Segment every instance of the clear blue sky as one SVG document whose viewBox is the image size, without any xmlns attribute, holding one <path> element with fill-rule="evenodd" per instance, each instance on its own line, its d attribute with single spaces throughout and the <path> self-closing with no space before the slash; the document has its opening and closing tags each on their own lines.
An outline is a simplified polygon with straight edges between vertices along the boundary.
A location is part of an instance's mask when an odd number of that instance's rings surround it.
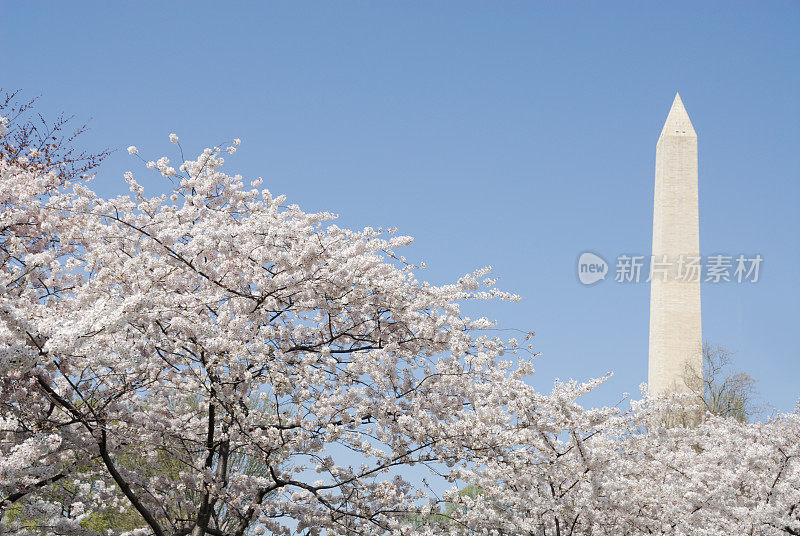
<svg viewBox="0 0 800 536">
<path fill-rule="evenodd" d="M 255 178 L 308 210 L 334 210 L 344 226 L 394 226 L 417 239 L 405 255 L 429 264 L 424 277 L 438 284 L 490 263 L 504 288 L 521 293 L 523 303 L 485 308 L 504 326 L 536 331 L 536 347 L 543 353 L 534 382 L 545 389 L 555 378 L 587 378 L 614 371 L 616 376 L 586 403 L 615 403 L 623 391 L 635 393 L 647 374 L 649 287 L 645 284 L 623 286 L 607 280 L 587 289 L 576 281 L 576 256 L 588 248 L 609 258 L 624 253 L 650 254 L 655 144 L 676 90 L 680 93 L 699 135 L 701 243 L 702 253 L 761 254 L 765 261 L 757 285 L 703 285 L 703 338 L 735 350 L 737 367 L 757 377 L 765 402 L 789 411 L 800 394 L 800 343 L 797 338 L 800 303 L 800 218 L 800 2 L 690 3 L 364 2 L 6 2 L 0 3 L 0 86 L 43 95 L 38 108 L 48 116 L 62 110 L 92 120 L 85 147 L 120 149 L 106 161 L 94 186 L 104 195 L 126 192 L 121 173 L 131 168 L 151 191 L 164 187 L 123 150 L 134 143 L 146 158 L 174 154 L 166 136 L 176 131 L 188 153 L 239 136 L 244 142 L 227 169 Z"/>
</svg>

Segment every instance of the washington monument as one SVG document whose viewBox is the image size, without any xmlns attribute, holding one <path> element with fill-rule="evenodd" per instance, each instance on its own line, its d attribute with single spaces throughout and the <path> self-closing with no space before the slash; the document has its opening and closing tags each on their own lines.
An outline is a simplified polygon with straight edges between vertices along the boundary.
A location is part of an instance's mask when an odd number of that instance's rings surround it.
<svg viewBox="0 0 800 536">
<path fill-rule="evenodd" d="M 689 392 L 686 382 L 687 374 L 698 375 L 702 373 L 702 353 L 699 240 L 698 189 L 698 153 L 697 136 L 680 97 L 677 93 L 656 145 L 655 184 L 652 254 L 653 263 L 651 285 L 648 382 L 651 395 Z"/>
</svg>

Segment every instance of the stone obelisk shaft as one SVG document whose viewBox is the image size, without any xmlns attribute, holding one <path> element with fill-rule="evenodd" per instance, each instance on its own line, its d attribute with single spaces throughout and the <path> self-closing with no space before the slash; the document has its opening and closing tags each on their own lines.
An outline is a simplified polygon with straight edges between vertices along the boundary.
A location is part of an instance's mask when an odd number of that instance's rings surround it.
<svg viewBox="0 0 800 536">
<path fill-rule="evenodd" d="M 702 274 L 691 269 L 692 260 L 699 258 L 698 170 L 697 136 L 679 95 L 676 96 L 657 143 L 656 154 L 652 262 L 659 263 L 659 270 L 654 270 L 651 282 L 649 361 L 648 382 L 651 395 L 660 395 L 690 391 L 685 378 L 702 374 L 702 353 L 700 279 Z"/>
</svg>

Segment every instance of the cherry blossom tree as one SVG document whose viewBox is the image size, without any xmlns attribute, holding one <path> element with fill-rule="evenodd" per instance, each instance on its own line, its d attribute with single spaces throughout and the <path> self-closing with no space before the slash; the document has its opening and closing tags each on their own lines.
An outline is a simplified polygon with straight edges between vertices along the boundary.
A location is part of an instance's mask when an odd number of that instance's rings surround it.
<svg viewBox="0 0 800 536">
<path fill-rule="evenodd" d="M 332 214 L 308 214 L 263 190 L 221 172 L 222 152 L 216 147 L 174 169 L 165 158 L 146 164 L 174 182 L 172 194 L 147 197 L 131 173 L 126 175 L 132 195 L 106 200 L 97 197 L 86 185 L 3 161 L 2 284 L 2 416 L 8 456 L 3 475 L 4 507 L 22 501 L 39 523 L 55 531 L 79 531 L 89 508 L 133 507 L 148 532 L 158 535 L 309 532 L 364 533 L 402 529 L 404 516 L 425 495 L 396 469 L 417 464 L 456 464 L 477 444 L 471 432 L 481 407 L 503 408 L 497 387 L 521 374 L 497 359 L 508 347 L 503 341 L 477 334 L 492 323 L 460 314 L 459 301 L 518 298 L 494 289 L 486 268 L 465 276 L 453 285 L 435 286 L 416 280 L 413 267 L 394 252 L 412 239 L 369 228 L 355 232 L 329 224 Z"/>
<path fill-rule="evenodd" d="M 739 534 L 799 534 L 800 526 L 800 413 L 782 414 L 765 423 L 742 423 L 732 417 L 724 418 L 708 414 L 698 426 L 663 426 L 663 415 L 686 409 L 686 401 L 679 398 L 633 401 L 630 411 L 585 410 L 574 400 L 576 384 L 557 384 L 549 400 L 543 398 L 517 413 L 517 422 L 505 443 L 499 443 L 483 460 L 473 460 L 474 466 L 460 468 L 458 477 L 479 489 L 481 493 L 465 495 L 451 489 L 446 498 L 462 508 L 452 508 L 452 525 L 475 528 L 486 534 L 576 535 L 582 534 L 679 534 L 684 535 Z M 559 408 L 560 416 L 553 413 L 543 421 L 542 407 Z M 579 386 L 578 392 L 591 389 L 595 381 Z M 553 397 L 562 401 L 555 407 Z"/>
<path fill-rule="evenodd" d="M 52 121 L 48 121 L 40 114 L 34 112 L 39 97 L 23 99 L 20 91 L 4 91 L 0 88 L 0 159 L 14 163 L 15 165 L 39 174 L 49 172 L 56 174 L 61 182 L 89 176 L 111 152 L 107 150 L 96 152 L 76 149 L 76 140 L 88 130 L 88 122 L 74 125 L 74 117 L 61 114 Z"/>
</svg>

